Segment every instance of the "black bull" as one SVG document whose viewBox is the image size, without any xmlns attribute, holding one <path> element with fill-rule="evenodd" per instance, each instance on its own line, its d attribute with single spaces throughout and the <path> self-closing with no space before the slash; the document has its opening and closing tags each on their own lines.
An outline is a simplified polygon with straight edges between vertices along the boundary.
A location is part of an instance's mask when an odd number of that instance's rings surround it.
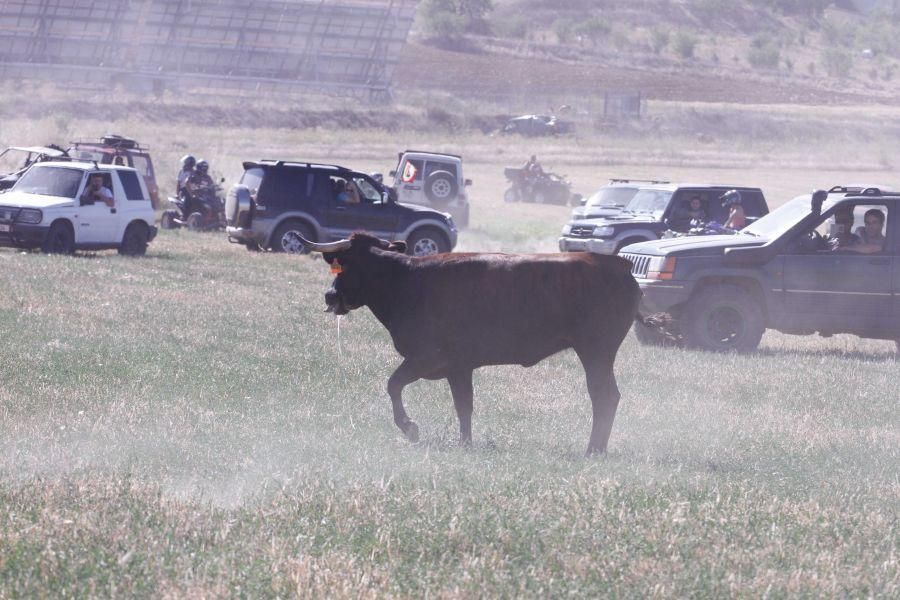
<svg viewBox="0 0 900 600">
<path fill-rule="evenodd" d="M 390 243 L 358 232 L 348 240 L 326 244 L 305 243 L 313 250 L 322 252 L 337 275 L 325 298 L 328 310 L 340 315 L 365 305 L 389 331 L 396 349 L 405 359 L 390 377 L 387 385 L 396 424 L 411 441 L 418 441 L 418 426 L 408 417 L 401 398 L 404 387 L 420 379 L 448 379 L 459 421 L 461 441 L 470 444 L 473 403 L 473 370 L 486 365 L 517 364 L 528 367 L 562 350 L 572 347 L 583 364 L 593 411 L 593 423 L 587 453 L 605 452 L 620 397 L 613 370 L 615 356 L 634 319 L 653 325 L 637 313 L 641 292 L 630 272 L 630 262 L 618 257 L 586 253 L 514 255 L 470 253 L 454 253 L 423 257 L 406 256 L 404 243 Z"/>
</svg>

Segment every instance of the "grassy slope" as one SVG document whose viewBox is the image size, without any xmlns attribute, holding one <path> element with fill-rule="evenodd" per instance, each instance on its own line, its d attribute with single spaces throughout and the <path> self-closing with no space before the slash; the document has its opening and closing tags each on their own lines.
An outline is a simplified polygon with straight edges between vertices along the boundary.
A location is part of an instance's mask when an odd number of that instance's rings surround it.
<svg viewBox="0 0 900 600">
<path fill-rule="evenodd" d="M 319 312 L 329 276 L 321 260 L 247 253 L 216 236 L 163 232 L 146 259 L 130 260 L 108 253 L 68 258 L 1 251 L 0 330 L 5 345 L 0 405 L 0 595 L 310 595 L 602 595 L 897 595 L 898 469 L 895 364 L 889 345 L 848 340 L 825 344 L 770 334 L 760 355 L 741 357 L 644 348 L 628 337 L 618 360 L 618 376 L 624 397 L 607 459 L 581 459 L 589 429 L 589 410 L 580 369 L 571 353 L 557 356 L 532 369 L 492 368 L 477 373 L 474 450 L 458 449 L 452 403 L 444 384 L 418 383 L 407 394 L 407 408 L 423 427 L 423 443 L 410 447 L 396 433 L 383 389 L 396 357 L 382 328 L 365 310 L 339 324 Z"/>
</svg>

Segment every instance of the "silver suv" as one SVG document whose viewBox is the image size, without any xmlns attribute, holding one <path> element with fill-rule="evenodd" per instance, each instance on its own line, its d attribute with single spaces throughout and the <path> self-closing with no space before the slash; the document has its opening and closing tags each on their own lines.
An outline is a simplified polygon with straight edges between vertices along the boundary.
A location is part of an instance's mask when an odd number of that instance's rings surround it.
<svg viewBox="0 0 900 600">
<path fill-rule="evenodd" d="M 469 204 L 465 188 L 472 185 L 472 181 L 463 177 L 462 157 L 455 155 L 411 150 L 407 150 L 398 154 L 398 164 L 389 174 L 393 179 L 392 188 L 396 191 L 399 202 L 423 205 L 450 213 L 454 221 L 460 228 L 469 226 Z"/>
</svg>

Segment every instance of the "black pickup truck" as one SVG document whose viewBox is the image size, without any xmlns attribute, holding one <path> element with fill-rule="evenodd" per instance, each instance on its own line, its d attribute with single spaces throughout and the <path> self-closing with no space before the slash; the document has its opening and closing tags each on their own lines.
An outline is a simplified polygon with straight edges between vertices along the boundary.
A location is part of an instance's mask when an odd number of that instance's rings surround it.
<svg viewBox="0 0 900 600">
<path fill-rule="evenodd" d="M 636 324 L 636 334 L 643 343 L 675 343 L 702 349 L 748 351 L 756 348 L 766 328 L 798 335 L 850 333 L 866 338 L 896 340 L 900 351 L 900 193 L 884 192 L 877 188 L 838 187 L 795 198 L 734 235 L 672 238 L 632 245 L 619 254 L 633 262 L 633 273 L 644 293 L 641 310 L 647 313 L 668 313 L 671 318 L 666 335 Z"/>
</svg>

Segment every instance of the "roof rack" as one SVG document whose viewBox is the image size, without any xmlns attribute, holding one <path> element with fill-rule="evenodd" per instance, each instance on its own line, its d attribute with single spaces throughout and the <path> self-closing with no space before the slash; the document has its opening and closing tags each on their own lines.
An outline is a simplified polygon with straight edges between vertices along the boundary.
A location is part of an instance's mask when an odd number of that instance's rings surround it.
<svg viewBox="0 0 900 600">
<path fill-rule="evenodd" d="M 656 185 L 659 184 L 668 184 L 672 182 L 668 180 L 641 179 L 619 178 L 610 178 L 608 183 L 648 183 Z"/>
<path fill-rule="evenodd" d="M 69 143 L 74 146 L 79 145 L 83 145 L 104 146 L 113 148 L 117 150 L 129 150 L 148 151 L 150 147 L 143 146 L 136 140 L 115 134 L 102 135 L 99 140 L 95 139 L 81 139 L 73 140 Z"/>
<path fill-rule="evenodd" d="M 412 153 L 429 154 L 441 156 L 445 156 L 460 159 L 461 161 L 462 157 L 458 155 L 433 151 L 426 151 L 420 150 L 408 149 L 400 153 L 401 155 L 407 153 Z"/>
<path fill-rule="evenodd" d="M 289 166 L 311 168 L 322 168 L 333 169 L 342 172 L 352 172 L 352 169 L 338 165 L 329 164 L 311 163 L 307 162 L 278 159 L 264 159 L 266 158 L 255 161 L 246 161 L 251 163 L 271 165 L 277 167 Z"/>
</svg>

